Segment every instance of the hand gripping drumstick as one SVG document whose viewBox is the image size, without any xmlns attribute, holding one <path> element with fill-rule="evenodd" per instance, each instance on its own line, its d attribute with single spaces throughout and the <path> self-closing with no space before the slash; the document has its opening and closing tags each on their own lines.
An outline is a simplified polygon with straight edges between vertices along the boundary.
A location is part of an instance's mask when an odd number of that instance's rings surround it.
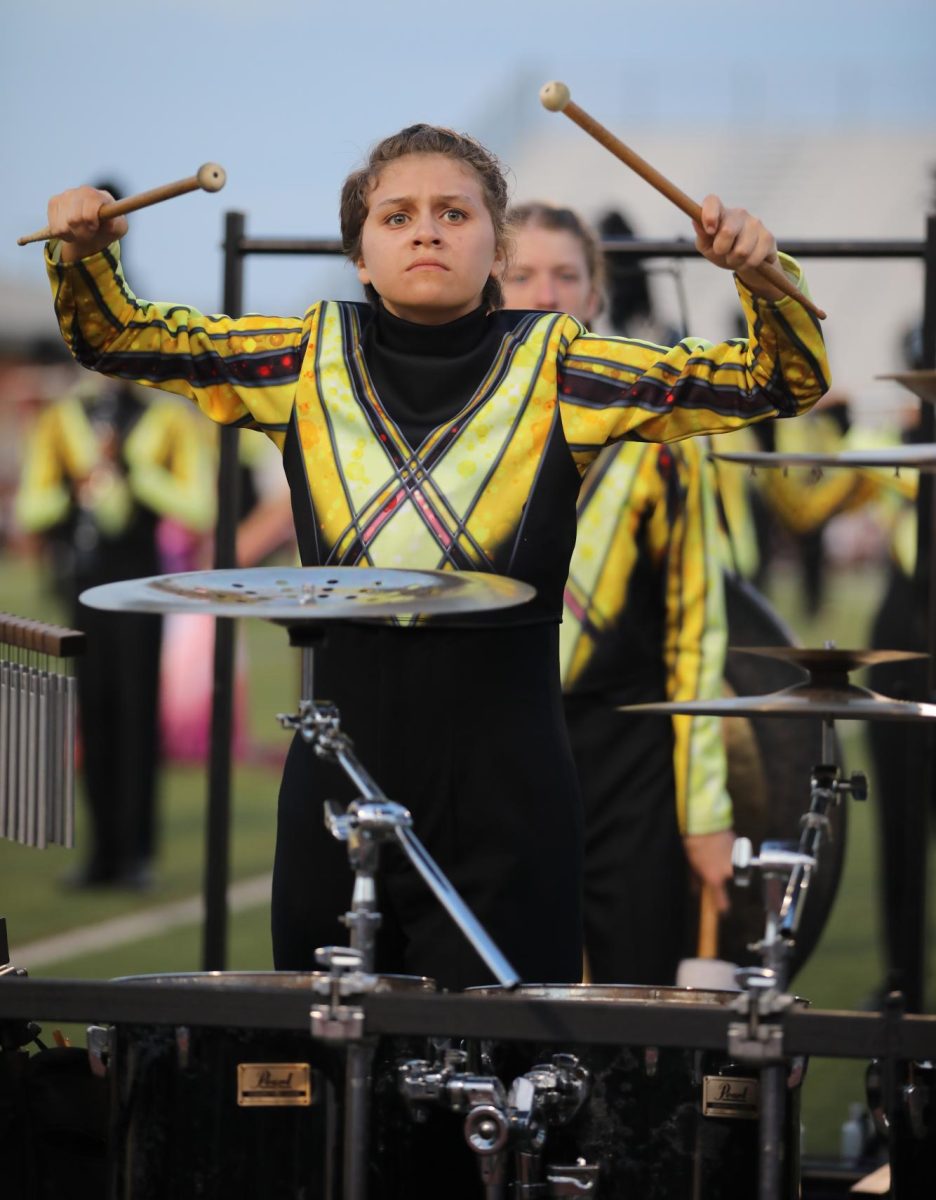
<svg viewBox="0 0 936 1200">
<path fill-rule="evenodd" d="M 104 203 L 97 214 L 102 220 L 126 214 L 199 189 L 209 192 L 216 192 L 222 189 L 226 182 L 226 172 L 218 163 L 204 163 L 195 175 L 178 181 L 160 186 L 124 199 L 120 201 Z M 48 226 L 40 231 L 18 238 L 17 245 L 23 245 L 47 240 L 52 236 Z"/>
<path fill-rule="evenodd" d="M 624 163 L 665 196 L 690 218 L 701 224 L 701 206 L 660 173 L 645 160 L 571 100 L 569 88 L 563 83 L 554 81 L 546 84 L 540 90 L 540 101 L 548 111 L 562 112 Z M 826 314 L 798 289 L 781 269 L 763 262 L 756 269 L 764 279 L 775 287 L 796 300 L 819 319 L 825 319 Z"/>
</svg>

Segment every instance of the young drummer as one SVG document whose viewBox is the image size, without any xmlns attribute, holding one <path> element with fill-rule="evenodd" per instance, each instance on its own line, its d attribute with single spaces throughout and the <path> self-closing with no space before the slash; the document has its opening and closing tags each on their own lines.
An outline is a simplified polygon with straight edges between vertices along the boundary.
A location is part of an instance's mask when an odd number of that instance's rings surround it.
<svg viewBox="0 0 936 1200">
<path fill-rule="evenodd" d="M 697 244 L 714 263 L 736 271 L 752 339 L 713 345 L 691 338 L 666 352 L 614 338 L 592 338 L 568 315 L 502 312 L 499 278 L 508 253 L 506 184 L 498 162 L 474 140 L 443 129 L 417 124 L 379 143 L 341 190 L 341 237 L 372 303 L 316 303 L 300 318 L 207 316 L 188 308 L 138 300 L 122 274 L 116 242 L 127 229 L 123 218 L 98 223 L 102 193 L 77 188 L 50 201 L 48 266 L 62 333 L 84 365 L 190 396 L 213 420 L 265 431 L 282 450 L 304 563 L 483 570 L 514 576 L 538 588 L 532 603 L 496 614 L 426 622 L 417 627 L 345 626 L 331 634 L 319 671 L 320 693 L 335 701 L 365 763 L 389 795 L 411 808 L 415 829 L 524 980 L 574 981 L 580 977 L 582 845 L 577 784 L 564 729 L 558 667 L 558 624 L 573 539 L 580 474 L 610 439 L 676 439 L 808 409 L 827 387 L 825 352 L 815 320 L 752 273 L 757 263 L 777 256 L 773 238 L 754 217 L 707 198 Z M 274 958 L 278 969 L 308 969 L 316 946 L 346 939 L 337 917 L 349 906 L 350 878 L 343 847 L 322 828 L 322 799 L 351 796 L 346 782 L 297 738 L 288 755 L 280 797 L 273 903 Z M 450 988 L 486 981 L 488 973 L 405 862 L 387 852 L 382 877 L 379 969 L 430 974 Z"/>
<path fill-rule="evenodd" d="M 578 533 L 567 582 L 560 640 L 560 658 L 567 722 L 583 797 L 585 817 L 585 942 L 592 981 L 672 985 L 678 961 L 687 954 L 688 863 L 699 880 L 717 890 L 722 907 L 731 870 L 731 805 L 726 786 L 726 758 L 719 719 L 625 714 L 617 706 L 655 700 L 696 699 L 721 694 L 727 637 L 715 499 L 696 440 L 672 446 L 625 441 L 605 450 L 587 474 L 578 502 Z M 588 327 L 601 312 L 604 262 L 595 236 L 573 210 L 529 203 L 511 210 L 515 250 L 504 286 L 508 307 L 567 311 Z"/>
</svg>

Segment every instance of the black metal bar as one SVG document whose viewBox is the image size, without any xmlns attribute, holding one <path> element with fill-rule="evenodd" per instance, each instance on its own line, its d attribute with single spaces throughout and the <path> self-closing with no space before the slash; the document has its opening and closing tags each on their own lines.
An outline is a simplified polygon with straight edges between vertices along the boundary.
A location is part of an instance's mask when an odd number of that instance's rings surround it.
<svg viewBox="0 0 936 1200">
<path fill-rule="evenodd" d="M 797 258 L 923 258 L 926 242 L 918 239 L 902 239 L 860 240 L 848 239 L 790 240 L 778 239 L 781 249 Z M 345 253 L 338 239 L 280 238 L 244 238 L 238 246 L 240 255 L 314 255 L 337 256 Z M 601 248 L 605 252 L 637 257 L 697 257 L 698 253 L 691 239 L 608 239 L 601 242 Z"/>
<path fill-rule="evenodd" d="M 204 970 L 223 970 L 227 959 L 227 893 L 229 877 L 231 785 L 231 756 L 233 716 L 235 621 L 219 617 L 215 623 L 215 638 L 204 884 L 205 919 L 203 932 L 202 965 Z M 214 568 L 233 567 L 236 561 L 235 548 L 238 513 L 238 430 L 222 427 L 220 431 L 220 446 L 218 476 L 218 519 L 215 542 Z M 243 213 L 229 212 L 225 218 L 223 311 L 235 317 L 241 313 L 243 286 L 243 260 L 240 250 L 245 224 Z"/>
<path fill-rule="evenodd" d="M 697 1004 L 531 999 L 519 995 L 489 996 L 385 993 L 364 997 L 367 1033 L 377 1036 L 454 1036 L 574 1044 L 644 1045 L 726 1049 L 729 1023 L 742 1018 L 728 1007 Z M 35 1020 L 309 1030 L 311 1005 L 320 1000 L 309 988 L 232 985 L 229 976 L 222 986 L 191 976 L 182 983 L 67 980 L 0 976 L 0 1020 Z M 782 1016 L 783 1054 L 834 1058 L 920 1060 L 936 1058 L 936 1016 L 800 1010 Z"/>
</svg>

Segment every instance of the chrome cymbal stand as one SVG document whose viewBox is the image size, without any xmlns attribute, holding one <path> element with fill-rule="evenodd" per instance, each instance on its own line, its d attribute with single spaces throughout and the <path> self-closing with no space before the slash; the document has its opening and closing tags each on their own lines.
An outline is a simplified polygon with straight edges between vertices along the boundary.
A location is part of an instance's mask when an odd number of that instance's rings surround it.
<svg viewBox="0 0 936 1200">
<path fill-rule="evenodd" d="M 854 800 L 866 800 L 868 793 L 866 776 L 861 772 L 853 772 L 848 779 L 841 778 L 841 769 L 835 762 L 834 722 L 826 717 L 822 722 L 821 763 L 812 768 L 809 811 L 801 820 L 802 829 L 798 849 L 800 853 L 814 860 L 812 865 L 798 865 L 791 871 L 779 914 L 779 927 L 783 937 L 792 939 L 798 931 L 812 876 L 818 865 L 818 855 L 821 844 L 830 834 L 829 810 L 841 802 L 842 796 L 850 794 Z"/>
<path fill-rule="evenodd" d="M 742 992 L 735 1006 L 745 1019 L 729 1025 L 728 1050 L 732 1058 L 760 1068 L 760 1142 L 758 1200 L 781 1200 L 783 1193 L 784 1151 L 783 1135 L 790 1064 L 783 1051 L 783 1033 L 779 1018 L 795 1002 L 786 992 L 793 941 L 782 929 L 781 912 L 793 873 L 798 871 L 807 876 L 815 868 L 815 858 L 777 842 L 763 842 L 758 858 L 754 858 L 750 839 L 738 838 L 732 851 L 736 883 L 747 886 L 752 869 L 759 869 L 764 885 L 766 922 L 764 938 L 757 944 L 764 966 L 740 969 L 735 976 Z"/>
<path fill-rule="evenodd" d="M 326 802 L 326 824 L 335 838 L 346 842 L 354 878 L 351 909 L 341 918 L 350 931 L 351 948 L 327 947 L 316 950 L 316 960 L 330 972 L 321 985 L 329 1000 L 311 1008 L 312 1035 L 345 1045 L 345 1126 L 342 1191 L 344 1200 L 366 1200 L 368 1186 L 370 1077 L 376 1043 L 365 1035 L 363 1010 L 359 1004 L 345 1004 L 346 997 L 359 997 L 375 987 L 376 934 L 382 918 L 377 910 L 376 879 L 381 843 L 392 839 L 402 847 L 419 874 L 499 982 L 513 988 L 520 979 L 411 829 L 413 819 L 406 808 L 388 799 L 357 758 L 350 738 L 341 730 L 338 710 L 335 705 L 314 699 L 314 650 L 325 638 L 320 626 L 308 623 L 290 627 L 290 642 L 302 649 L 300 704 L 298 715 L 277 714 L 282 726 L 298 731 L 321 759 L 338 764 L 362 794 L 344 809 L 332 801 Z"/>
<path fill-rule="evenodd" d="M 501 985 L 514 988 L 521 980 L 413 831 L 411 814 L 405 807 L 389 799 L 357 759 L 351 739 L 341 730 L 338 711 L 333 704 L 315 701 L 313 689 L 314 647 L 324 638 L 319 630 L 296 626 L 290 628 L 291 641 L 302 649 L 302 683 L 298 715 L 277 714 L 281 725 L 298 731 L 319 757 L 338 764 L 362 794 L 342 811 L 333 800 L 326 803 L 326 822 L 334 837 L 348 843 L 349 858 L 355 877 L 351 909 L 342 919 L 351 932 L 351 946 L 362 954 L 362 970 L 368 974 L 374 970 L 376 934 L 381 919 L 376 909 L 376 876 L 381 842 L 396 841 L 437 899 Z"/>
</svg>

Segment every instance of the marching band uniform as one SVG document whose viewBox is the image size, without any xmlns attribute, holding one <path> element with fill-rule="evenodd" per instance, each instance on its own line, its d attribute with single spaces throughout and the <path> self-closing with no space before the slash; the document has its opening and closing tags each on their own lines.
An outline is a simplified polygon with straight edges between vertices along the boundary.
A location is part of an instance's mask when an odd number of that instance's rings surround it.
<svg viewBox="0 0 936 1200">
<path fill-rule="evenodd" d="M 412 810 L 415 830 L 524 979 L 578 980 L 581 966 L 581 828 L 574 769 L 564 732 L 558 665 L 558 622 L 575 532 L 575 506 L 581 475 L 609 440 L 677 439 L 807 409 L 826 388 L 827 363 L 818 324 L 793 300 L 765 301 L 738 285 L 753 340 L 713 345 L 692 338 L 665 352 L 638 342 L 588 335 L 574 318 L 557 314 L 477 311 L 443 326 L 419 326 L 362 304 L 318 302 L 302 318 L 205 316 L 188 308 L 139 302 L 125 283 L 116 246 L 67 266 L 58 263 L 52 244 L 49 271 L 63 336 L 84 365 L 187 395 L 216 421 L 263 430 L 282 450 L 304 564 L 479 570 L 511 575 L 538 588 L 532 603 L 492 613 L 419 622 L 422 627 L 343 625 L 331 634 L 319 673 L 363 759 L 388 794 Z M 322 830 L 320 799 L 349 797 L 347 784 L 297 737 L 290 750 L 281 791 L 274 890 L 274 953 L 278 968 L 308 968 L 317 944 L 345 939 L 334 915 L 347 907 L 351 880 L 343 849 Z M 483 982 L 490 976 L 400 856 L 387 853 L 382 874 L 380 968 L 432 974 L 447 987 Z"/>
<path fill-rule="evenodd" d="M 680 835 L 712 833 L 732 828 L 732 810 L 726 784 L 726 760 L 719 718 L 621 713 L 617 706 L 662 700 L 691 700 L 721 696 L 727 631 L 719 552 L 720 534 L 714 496 L 697 442 L 666 446 L 626 442 L 604 451 L 587 475 L 578 501 L 578 534 L 566 590 L 560 640 L 560 662 L 570 736 L 583 793 L 586 832 L 585 939 L 592 981 L 672 985 L 678 961 L 687 952 L 688 870 Z"/>
<path fill-rule="evenodd" d="M 215 500 L 206 472 L 209 461 L 192 413 L 176 400 L 145 400 L 126 384 L 115 388 L 94 378 L 42 412 L 28 446 L 16 506 L 18 522 L 26 532 L 42 534 L 59 546 L 61 589 L 71 609 L 70 623 L 87 633 L 86 652 L 76 661 L 85 786 L 91 818 L 90 851 L 74 883 L 138 886 L 146 882 L 155 842 L 155 798 L 158 751 L 158 699 L 161 620 L 141 613 L 105 614 L 78 603 L 78 595 L 88 587 L 160 572 L 156 525 L 168 516 L 194 531 L 206 530 L 214 520 Z"/>
</svg>

